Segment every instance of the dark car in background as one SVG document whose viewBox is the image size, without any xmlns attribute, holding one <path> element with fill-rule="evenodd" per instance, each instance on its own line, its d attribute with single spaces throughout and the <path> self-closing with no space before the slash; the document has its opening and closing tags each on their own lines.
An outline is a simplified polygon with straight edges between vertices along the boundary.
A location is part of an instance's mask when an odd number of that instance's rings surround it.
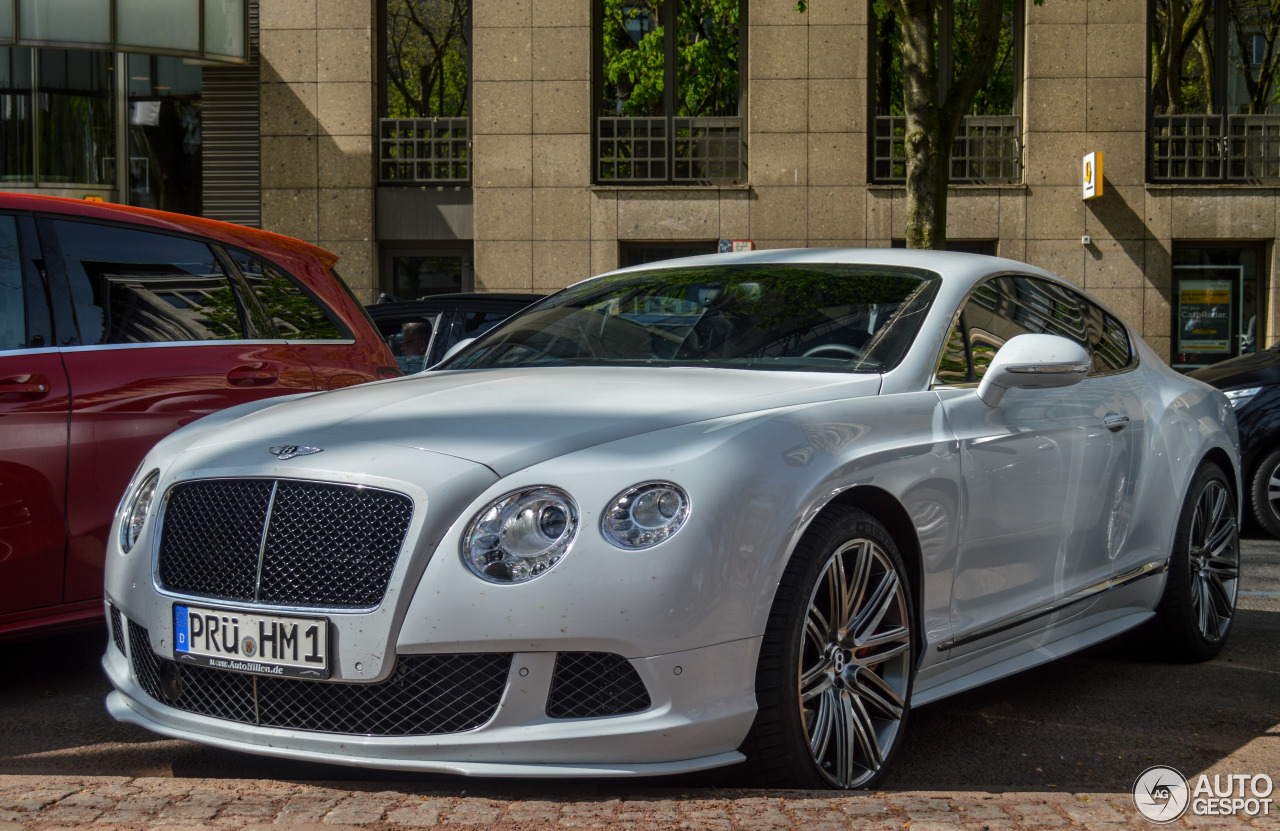
<svg viewBox="0 0 1280 831">
<path fill-rule="evenodd" d="M 1280 342 L 1265 351 L 1247 354 L 1196 370 L 1189 375 L 1222 390 L 1232 403 L 1239 427 L 1243 485 L 1247 502 L 1259 526 L 1273 536 L 1280 537 Z"/>
<path fill-rule="evenodd" d="M 211 412 L 268 397 L 336 388 L 399 375 L 394 359 L 357 300 L 332 270 L 338 257 L 310 244 L 262 231 L 194 217 L 52 197 L 0 193 L 0 641 L 89 624 L 102 617 L 102 570 L 106 539 L 118 503 L 142 457 L 161 437 Z"/>
<path fill-rule="evenodd" d="M 366 307 L 381 334 L 386 338 L 400 368 L 407 373 L 418 372 L 441 361 L 450 347 L 463 340 L 477 337 L 520 310 L 541 299 L 543 295 L 519 293 L 447 293 L 410 301 L 381 302 Z"/>
</svg>

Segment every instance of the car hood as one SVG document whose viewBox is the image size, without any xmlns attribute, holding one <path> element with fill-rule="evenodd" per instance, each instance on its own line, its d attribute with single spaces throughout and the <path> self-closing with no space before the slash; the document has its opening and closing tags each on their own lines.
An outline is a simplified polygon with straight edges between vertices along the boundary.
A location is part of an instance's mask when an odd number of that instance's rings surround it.
<svg viewBox="0 0 1280 831">
<path fill-rule="evenodd" d="M 435 372 L 299 398 L 249 414 L 195 437 L 189 450 L 231 443 L 328 447 L 351 442 L 390 444 L 453 456 L 485 465 L 502 476 L 547 459 L 625 437 L 698 421 L 812 402 L 878 394 L 881 375 L 682 368 L 640 368 L 555 367 L 530 369 Z"/>
<path fill-rule="evenodd" d="M 1220 389 L 1231 389 L 1263 384 L 1271 384 L 1280 381 L 1280 353 L 1269 350 L 1248 354 L 1214 364 L 1189 373 L 1191 377 L 1209 384 Z"/>
</svg>

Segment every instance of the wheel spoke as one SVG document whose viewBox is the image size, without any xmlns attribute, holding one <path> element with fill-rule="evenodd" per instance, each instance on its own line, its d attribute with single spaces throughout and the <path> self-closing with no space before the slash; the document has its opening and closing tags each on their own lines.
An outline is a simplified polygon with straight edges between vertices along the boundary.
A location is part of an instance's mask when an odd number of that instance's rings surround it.
<svg viewBox="0 0 1280 831">
<path fill-rule="evenodd" d="M 834 678 L 832 673 L 833 661 L 824 658 L 822 662 L 803 673 L 800 682 L 800 693 L 802 702 L 807 702 L 831 688 L 834 682 Z"/>
<path fill-rule="evenodd" d="M 867 761 L 866 767 L 873 771 L 878 771 L 883 765 L 884 753 L 874 724 L 861 699 L 855 696 L 851 700 L 850 717 L 850 725 Z"/>
<path fill-rule="evenodd" d="M 910 634 L 907 628 L 900 626 L 875 635 L 863 642 L 859 651 L 866 650 L 872 650 L 855 658 L 858 663 L 867 666 L 885 661 L 895 657 L 907 651 L 910 647 Z"/>
<path fill-rule="evenodd" d="M 839 637 L 839 633 L 847 624 L 847 619 L 845 611 L 848 601 L 847 597 L 848 589 L 845 572 L 843 558 L 838 555 L 829 560 L 824 577 L 826 582 L 829 601 L 828 607 L 830 636 L 833 640 Z"/>
<path fill-rule="evenodd" d="M 1207 593 L 1212 603 L 1215 614 L 1219 621 L 1230 619 L 1234 612 L 1234 605 L 1230 593 L 1217 575 L 1210 573 L 1203 578 Z"/>
<path fill-rule="evenodd" d="M 1214 575 L 1223 580 L 1233 580 L 1238 578 L 1239 574 L 1239 568 L 1238 564 L 1234 559 L 1226 557 L 1214 556 L 1208 560 L 1206 566 L 1210 574 Z"/>
<path fill-rule="evenodd" d="M 1209 538 L 1205 546 L 1212 556 L 1218 557 L 1235 539 L 1236 525 L 1235 517 L 1229 517 L 1216 528 Z"/>
<path fill-rule="evenodd" d="M 871 572 L 873 560 L 870 549 L 870 544 L 864 542 L 857 546 L 855 552 L 855 561 L 853 567 L 849 572 L 849 582 L 846 594 L 847 603 L 842 610 L 840 625 L 841 631 L 847 631 L 854 621 L 858 610 L 863 604 L 871 577 Z"/>
<path fill-rule="evenodd" d="M 1280 501 L 1280 467 L 1275 471 L 1273 471 L 1268 483 L 1268 502 L 1274 502 Z"/>
<path fill-rule="evenodd" d="M 850 785 L 855 758 L 855 733 L 856 727 L 851 706 L 851 700 L 847 692 L 833 694 L 833 707 L 837 710 L 834 721 L 834 738 L 836 742 L 834 749 L 837 781 L 842 785 Z"/>
<path fill-rule="evenodd" d="M 890 607 L 898 599 L 899 580 L 896 572 L 888 571 L 883 576 L 865 605 L 860 611 L 852 627 L 853 642 L 855 646 L 861 647 L 875 634 Z"/>
<path fill-rule="evenodd" d="M 815 759 L 820 761 L 826 754 L 831 736 L 833 721 L 832 694 L 828 692 L 819 698 L 817 710 L 810 725 L 810 747 Z"/>
<path fill-rule="evenodd" d="M 854 681 L 859 697 L 889 718 L 897 720 L 901 718 L 905 708 L 905 704 L 899 694 L 890 687 L 884 679 L 865 667 L 859 667 L 854 674 Z"/>
<path fill-rule="evenodd" d="M 1213 614 L 1207 594 L 1207 589 L 1203 581 L 1197 580 L 1194 584 L 1194 593 L 1197 597 L 1198 613 L 1198 623 L 1201 633 L 1207 635 L 1215 631 L 1211 626 L 1211 618 Z"/>
<path fill-rule="evenodd" d="M 805 625 L 805 636 L 819 652 L 824 649 L 832 640 L 832 631 L 831 626 L 826 617 L 815 605 L 811 604 L 808 609 Z"/>
</svg>

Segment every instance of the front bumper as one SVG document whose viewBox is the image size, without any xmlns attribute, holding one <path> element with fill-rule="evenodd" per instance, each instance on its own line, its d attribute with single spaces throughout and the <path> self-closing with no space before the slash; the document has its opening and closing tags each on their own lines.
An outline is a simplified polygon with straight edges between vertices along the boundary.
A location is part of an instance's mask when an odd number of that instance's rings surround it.
<svg viewBox="0 0 1280 831">
<path fill-rule="evenodd" d="M 164 735 L 255 754 L 376 768 L 491 776 L 633 776 L 680 773 L 731 764 L 744 758 L 737 750 L 755 717 L 754 672 L 760 639 L 753 638 L 630 661 L 649 692 L 652 706 L 640 713 L 595 718 L 557 719 L 547 716 L 547 702 L 556 660 L 556 652 L 515 652 L 501 701 L 492 717 L 480 727 L 456 733 L 386 737 L 267 727 L 194 714 L 169 706 L 148 693 L 139 682 L 129 658 L 112 642 L 102 663 L 116 690 L 106 699 L 109 712 L 119 721 L 136 724 Z"/>
</svg>

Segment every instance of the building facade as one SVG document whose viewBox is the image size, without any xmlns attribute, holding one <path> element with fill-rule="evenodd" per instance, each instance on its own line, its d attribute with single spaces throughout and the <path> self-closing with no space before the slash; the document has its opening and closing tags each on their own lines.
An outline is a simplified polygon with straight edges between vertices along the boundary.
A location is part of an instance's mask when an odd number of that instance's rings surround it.
<svg viewBox="0 0 1280 831">
<path fill-rule="evenodd" d="M 901 94 L 892 30 L 868 0 L 811 0 L 802 14 L 793 0 L 263 0 L 249 5 L 246 59 L 237 65 L 202 64 L 203 197 L 155 204 L 232 219 L 309 240 L 340 254 L 339 271 L 363 300 L 465 289 L 551 291 L 610 268 L 750 241 L 758 248 L 895 245 L 904 237 Z M 953 149 L 947 234 L 953 247 L 1019 259 L 1046 268 L 1091 291 L 1130 322 L 1175 366 L 1191 367 L 1267 346 L 1280 330 L 1274 279 L 1280 187 L 1280 109 L 1267 79 L 1279 48 L 1268 4 L 1249 0 L 1018 0 L 1009 0 L 998 66 Z M 145 165 L 132 150 L 111 181 L 59 182 L 57 192 L 148 204 L 134 184 Z M 132 87 L 118 86 L 117 118 L 167 120 L 163 101 L 192 86 L 169 69 L 172 79 L 130 99 Z M 1208 7 L 1195 38 L 1164 54 L 1168 33 L 1191 9 Z M 1091 152 L 1105 159 L 1100 197 L 1082 199 L 1082 160 Z M 144 59 L 125 48 L 106 60 L 140 86 Z M 197 173 L 165 162 L 146 174 L 191 185 Z M 11 64 L 9 88 L 45 89 Z M 962 38 L 943 49 L 943 61 L 966 61 Z M 32 72 L 45 73 L 39 48 Z"/>
</svg>

